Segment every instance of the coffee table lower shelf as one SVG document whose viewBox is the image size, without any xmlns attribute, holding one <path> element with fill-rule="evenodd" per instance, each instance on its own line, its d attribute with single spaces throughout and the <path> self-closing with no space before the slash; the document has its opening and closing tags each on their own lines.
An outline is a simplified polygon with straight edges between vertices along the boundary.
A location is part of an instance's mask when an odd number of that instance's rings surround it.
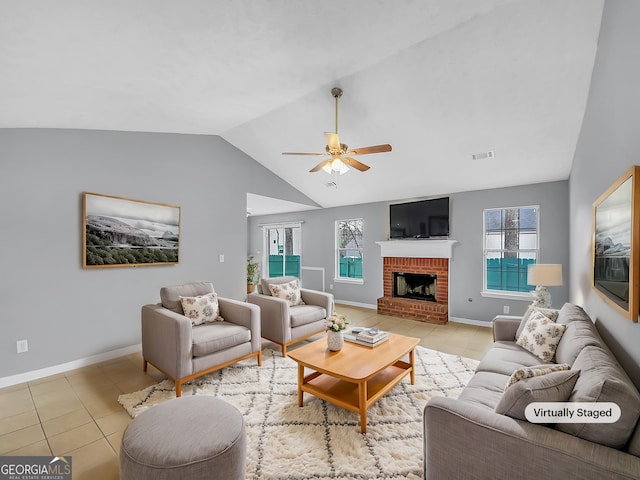
<svg viewBox="0 0 640 480">
<path fill-rule="evenodd" d="M 345 380 L 320 372 L 314 372 L 304 377 L 304 365 L 298 364 L 298 405 L 303 406 L 303 393 L 306 392 L 340 407 L 360 414 L 361 433 L 366 433 L 366 413 L 368 408 L 400 382 L 407 375 L 411 374 L 411 384 L 414 384 L 413 365 L 403 361 L 398 361 L 369 379 L 360 381 Z"/>
</svg>

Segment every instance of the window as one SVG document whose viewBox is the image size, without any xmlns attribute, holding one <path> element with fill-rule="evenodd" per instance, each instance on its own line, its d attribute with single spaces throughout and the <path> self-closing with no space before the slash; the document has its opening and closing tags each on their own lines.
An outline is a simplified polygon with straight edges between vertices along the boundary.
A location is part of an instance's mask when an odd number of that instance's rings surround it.
<svg viewBox="0 0 640 480">
<path fill-rule="evenodd" d="M 295 276 L 300 278 L 301 274 L 301 253 L 302 247 L 301 222 L 278 224 L 270 224 L 262 226 L 264 239 L 263 248 L 264 253 L 261 270 L 264 277 Z"/>
<path fill-rule="evenodd" d="M 484 209 L 484 282 L 483 295 L 488 296 L 492 294 L 519 296 L 526 292 L 526 298 L 531 298 L 528 294 L 534 287 L 527 284 L 527 273 L 528 265 L 536 263 L 539 255 L 539 206 L 528 206 L 491 209 Z"/>
<path fill-rule="evenodd" d="M 336 280 L 352 281 L 356 283 L 362 283 L 363 259 L 363 219 L 349 219 L 336 221 Z"/>
</svg>

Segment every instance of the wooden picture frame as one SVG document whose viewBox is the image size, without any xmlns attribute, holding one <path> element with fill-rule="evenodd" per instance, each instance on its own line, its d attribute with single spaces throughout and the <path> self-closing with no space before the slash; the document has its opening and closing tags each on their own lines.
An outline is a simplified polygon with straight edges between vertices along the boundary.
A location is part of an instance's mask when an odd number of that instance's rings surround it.
<svg viewBox="0 0 640 480">
<path fill-rule="evenodd" d="M 638 229 L 640 225 L 640 166 L 632 166 L 609 187 L 593 204 L 592 269 L 592 286 L 598 294 L 614 308 L 634 322 L 638 322 L 638 309 L 640 269 L 640 241 Z"/>
<path fill-rule="evenodd" d="M 83 192 L 82 209 L 82 268 L 103 268 L 177 264 L 179 260 L 180 226 L 180 207 L 88 192 Z"/>
</svg>

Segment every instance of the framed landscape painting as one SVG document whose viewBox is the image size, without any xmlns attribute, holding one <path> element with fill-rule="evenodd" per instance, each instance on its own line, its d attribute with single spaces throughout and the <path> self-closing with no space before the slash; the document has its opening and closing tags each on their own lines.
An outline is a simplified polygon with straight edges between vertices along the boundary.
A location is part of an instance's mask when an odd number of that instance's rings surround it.
<svg viewBox="0 0 640 480">
<path fill-rule="evenodd" d="M 639 247 L 640 241 L 638 230 L 640 226 L 640 189 L 640 166 L 633 166 L 628 170 L 597 199 L 593 206 L 593 280 L 592 285 L 596 292 L 616 309 L 634 322 L 638 322 L 638 303 L 640 283 Z"/>
<path fill-rule="evenodd" d="M 180 220 L 180 207 L 92 193 L 83 192 L 82 260 L 83 268 L 95 268 L 177 264 L 179 260 Z"/>
</svg>

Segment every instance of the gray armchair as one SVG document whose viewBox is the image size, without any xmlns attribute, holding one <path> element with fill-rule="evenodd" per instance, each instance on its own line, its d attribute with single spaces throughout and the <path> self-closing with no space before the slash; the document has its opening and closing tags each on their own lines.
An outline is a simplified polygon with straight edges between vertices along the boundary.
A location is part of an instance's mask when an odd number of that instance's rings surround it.
<svg viewBox="0 0 640 480">
<path fill-rule="evenodd" d="M 326 325 L 326 318 L 332 314 L 334 298 L 332 294 L 301 288 L 301 295 L 304 305 L 290 306 L 287 300 L 272 296 L 268 284 L 281 284 L 290 282 L 297 278 L 292 276 L 261 279 L 257 287 L 257 292 L 248 295 L 248 302 L 260 306 L 261 332 L 262 337 L 280 345 L 282 350 L 282 355 L 286 356 L 287 347 L 325 331 Z"/>
<path fill-rule="evenodd" d="M 214 292 L 213 285 L 207 282 L 202 282 L 161 288 L 161 303 L 144 305 L 141 312 L 142 332 L 142 352 L 145 372 L 148 362 L 176 383 L 176 397 L 181 397 L 182 384 L 197 377 L 225 367 L 241 360 L 256 356 L 258 365 L 262 365 L 260 317 L 260 310 L 257 306 L 235 300 L 218 297 L 220 314 L 225 320 L 193 326 L 191 320 L 184 315 L 179 297 L 195 297 Z"/>
</svg>

